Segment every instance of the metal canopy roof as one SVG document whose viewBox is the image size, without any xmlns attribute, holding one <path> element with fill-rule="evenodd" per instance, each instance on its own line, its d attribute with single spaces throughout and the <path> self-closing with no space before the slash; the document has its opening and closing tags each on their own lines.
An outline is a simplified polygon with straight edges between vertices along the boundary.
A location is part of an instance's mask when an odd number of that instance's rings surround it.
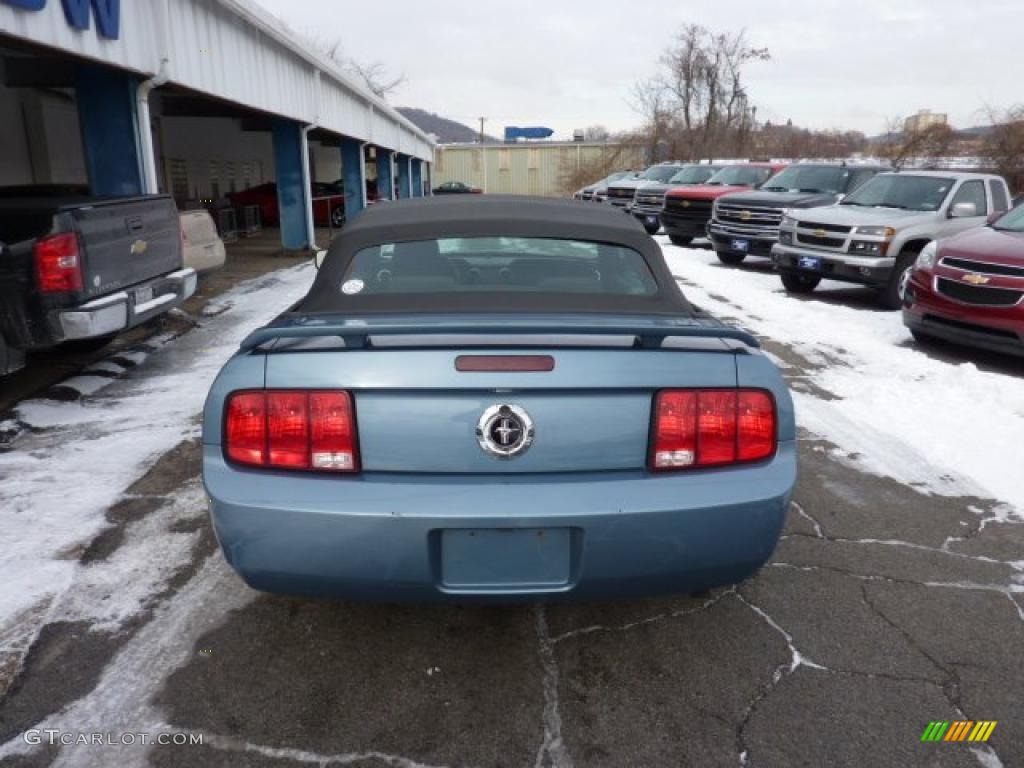
<svg viewBox="0 0 1024 768">
<path fill-rule="evenodd" d="M 49 0 L 40 11 L 30 11 L 0 2 L 0 33 L 151 77 L 161 73 L 167 75 L 168 82 L 245 107 L 288 118 L 431 162 L 434 144 L 429 136 L 388 104 L 340 70 L 338 66 L 284 27 L 283 23 L 248 0 L 120 0 L 120 27 L 117 39 L 108 39 L 99 33 L 95 17 L 87 30 L 74 29 L 68 22 L 61 1 Z"/>
</svg>

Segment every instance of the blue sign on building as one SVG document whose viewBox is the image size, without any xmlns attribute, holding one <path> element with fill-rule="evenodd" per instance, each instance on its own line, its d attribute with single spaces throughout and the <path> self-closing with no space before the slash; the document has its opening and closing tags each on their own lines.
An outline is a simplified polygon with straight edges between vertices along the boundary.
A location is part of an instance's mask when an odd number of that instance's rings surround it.
<svg viewBox="0 0 1024 768">
<path fill-rule="evenodd" d="M 90 27 L 90 17 L 95 15 L 98 34 L 105 38 L 115 40 L 119 38 L 120 18 L 120 0 L 61 0 L 67 24 L 76 29 L 87 31 Z M 0 2 L 22 10 L 36 12 L 44 10 L 48 0 L 0 0 Z"/>
</svg>

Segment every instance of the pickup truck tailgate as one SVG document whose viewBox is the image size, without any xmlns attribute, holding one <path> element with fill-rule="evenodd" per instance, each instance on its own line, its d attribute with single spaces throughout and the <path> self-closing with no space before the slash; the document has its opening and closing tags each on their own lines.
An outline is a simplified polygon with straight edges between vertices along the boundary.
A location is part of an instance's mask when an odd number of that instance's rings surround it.
<svg viewBox="0 0 1024 768">
<path fill-rule="evenodd" d="M 109 203 L 100 202 L 68 211 L 82 244 L 83 264 L 83 286 L 86 298 L 98 297 L 179 269 L 182 265 L 182 251 L 179 221 L 176 207 L 171 197 L 158 196 L 129 200 L 120 199 Z"/>
</svg>

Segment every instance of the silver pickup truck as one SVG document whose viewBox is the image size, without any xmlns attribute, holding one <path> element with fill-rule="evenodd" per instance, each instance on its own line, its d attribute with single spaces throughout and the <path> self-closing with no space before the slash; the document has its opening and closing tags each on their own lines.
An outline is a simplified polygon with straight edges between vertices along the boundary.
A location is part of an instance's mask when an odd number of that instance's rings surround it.
<svg viewBox="0 0 1024 768">
<path fill-rule="evenodd" d="M 985 223 L 987 217 L 1009 209 L 1010 195 L 1004 178 L 995 175 L 947 171 L 910 171 L 879 174 L 835 205 L 809 210 L 788 210 L 781 222 L 778 243 L 772 247 L 772 261 L 787 291 L 798 294 L 813 291 L 822 278 L 860 284 L 878 289 L 881 306 L 897 310 L 900 305 L 902 287 L 918 254 L 927 243 Z"/>
</svg>

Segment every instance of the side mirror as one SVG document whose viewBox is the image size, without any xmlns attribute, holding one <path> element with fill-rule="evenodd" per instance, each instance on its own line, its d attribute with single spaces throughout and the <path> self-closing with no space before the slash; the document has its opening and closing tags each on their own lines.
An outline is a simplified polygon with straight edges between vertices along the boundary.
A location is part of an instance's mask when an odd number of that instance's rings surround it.
<svg viewBox="0 0 1024 768">
<path fill-rule="evenodd" d="M 949 218 L 968 218 L 978 216 L 976 205 L 972 202 L 961 202 L 953 205 L 948 214 Z"/>
<path fill-rule="evenodd" d="M 986 225 L 992 225 L 1002 218 L 1006 211 L 994 211 L 987 216 L 986 221 Z"/>
<path fill-rule="evenodd" d="M 318 271 L 321 267 L 327 255 L 327 250 L 319 250 L 314 253 L 313 260 L 313 265 Z"/>
</svg>

